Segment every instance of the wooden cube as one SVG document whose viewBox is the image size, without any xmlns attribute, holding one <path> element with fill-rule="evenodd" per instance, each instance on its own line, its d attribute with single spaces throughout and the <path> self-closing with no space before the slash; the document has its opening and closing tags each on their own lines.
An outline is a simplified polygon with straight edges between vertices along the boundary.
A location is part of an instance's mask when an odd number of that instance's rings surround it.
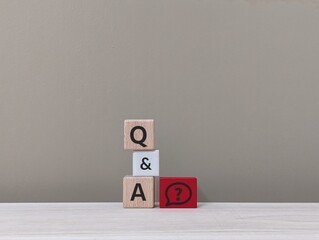
<svg viewBox="0 0 319 240">
<path fill-rule="evenodd" d="M 133 152 L 133 176 L 159 176 L 159 150 L 154 150 L 156 151 L 137 151 Z"/>
<path fill-rule="evenodd" d="M 126 208 L 153 208 L 155 204 L 155 178 L 153 177 L 141 177 L 125 176 L 123 179 L 123 207 Z"/>
<path fill-rule="evenodd" d="M 197 177 L 160 177 L 160 208 L 197 208 Z"/>
<path fill-rule="evenodd" d="M 139 120 L 125 120 L 124 123 L 124 149 L 127 150 L 152 150 L 155 148 L 154 139 L 154 120 L 152 119 L 143 119 Z"/>
</svg>

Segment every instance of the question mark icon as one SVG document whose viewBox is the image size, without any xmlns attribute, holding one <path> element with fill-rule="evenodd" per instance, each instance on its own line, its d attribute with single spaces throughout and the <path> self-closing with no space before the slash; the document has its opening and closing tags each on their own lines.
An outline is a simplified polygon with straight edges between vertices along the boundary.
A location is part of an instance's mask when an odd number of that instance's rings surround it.
<svg viewBox="0 0 319 240">
<path fill-rule="evenodd" d="M 175 191 L 177 191 L 177 196 L 176 200 L 179 201 L 180 199 L 180 197 L 178 196 L 180 196 L 182 192 L 182 188 L 178 188 L 180 187 L 176 188 L 175 187 Z"/>
</svg>

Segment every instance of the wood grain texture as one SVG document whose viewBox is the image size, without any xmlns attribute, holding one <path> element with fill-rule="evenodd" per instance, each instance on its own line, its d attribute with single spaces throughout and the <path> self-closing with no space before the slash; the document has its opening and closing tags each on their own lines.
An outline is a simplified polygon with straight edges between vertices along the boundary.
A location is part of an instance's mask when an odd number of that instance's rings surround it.
<svg viewBox="0 0 319 240">
<path fill-rule="evenodd" d="M 206 239 L 219 239 L 223 240 L 242 239 L 254 240 L 259 239 L 267 240 L 272 239 L 319 239 L 319 203 L 200 203 L 197 209 L 123 209 L 121 203 L 6 203 L 0 205 L 0 240 L 26 239 L 30 240 L 49 239 L 67 240 L 72 239 L 122 239 L 140 239 L 179 239 L 183 240 Z"/>
<path fill-rule="evenodd" d="M 141 120 L 135 119 L 137 120 L 125 120 L 124 123 L 124 149 L 127 150 L 154 150 L 155 146 L 155 139 L 154 120 L 152 119 L 139 119 Z M 142 127 L 144 128 L 146 132 L 146 137 L 144 141 L 142 141 L 145 146 L 133 142 L 130 135 L 133 128 L 139 126 L 137 127 Z M 133 134 L 134 138 L 138 141 L 143 139 L 143 134 L 145 134 L 141 130 L 137 129 Z"/>
<path fill-rule="evenodd" d="M 143 177 L 125 176 L 123 179 L 123 207 L 126 208 L 153 208 L 155 204 L 155 181 L 154 177 L 149 176 L 147 177 L 145 176 Z M 135 197 L 132 199 L 133 198 L 131 197 L 135 195 L 140 195 Z"/>
</svg>

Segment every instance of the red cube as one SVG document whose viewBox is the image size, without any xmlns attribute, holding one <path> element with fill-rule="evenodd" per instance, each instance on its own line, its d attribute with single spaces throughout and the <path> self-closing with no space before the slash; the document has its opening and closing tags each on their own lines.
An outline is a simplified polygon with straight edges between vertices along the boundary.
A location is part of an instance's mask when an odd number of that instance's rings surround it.
<svg viewBox="0 0 319 240">
<path fill-rule="evenodd" d="M 197 208 L 197 177 L 160 177 L 160 208 Z"/>
</svg>

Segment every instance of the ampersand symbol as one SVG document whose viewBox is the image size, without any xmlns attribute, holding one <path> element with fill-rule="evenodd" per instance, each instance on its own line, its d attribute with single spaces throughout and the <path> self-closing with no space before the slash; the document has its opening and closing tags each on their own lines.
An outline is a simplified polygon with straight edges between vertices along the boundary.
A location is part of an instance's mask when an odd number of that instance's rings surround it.
<svg viewBox="0 0 319 240">
<path fill-rule="evenodd" d="M 142 164 L 140 166 L 142 170 L 152 170 L 150 167 L 151 163 L 145 163 L 145 161 L 149 161 L 150 160 L 146 157 L 145 156 L 142 160 Z"/>
</svg>

